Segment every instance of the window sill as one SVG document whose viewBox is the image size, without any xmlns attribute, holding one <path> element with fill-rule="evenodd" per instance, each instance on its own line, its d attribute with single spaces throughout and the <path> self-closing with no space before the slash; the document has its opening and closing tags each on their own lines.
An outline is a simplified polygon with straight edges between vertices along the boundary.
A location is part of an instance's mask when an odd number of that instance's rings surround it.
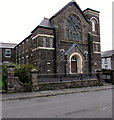
<svg viewBox="0 0 114 120">
<path fill-rule="evenodd" d="M 93 52 L 96 54 L 101 54 L 101 52 Z"/>
<path fill-rule="evenodd" d="M 45 47 L 38 47 L 38 49 L 46 49 L 51 50 L 55 50 L 55 48 L 51 48 Z"/>
<path fill-rule="evenodd" d="M 55 50 L 55 48 L 42 47 L 39 47 L 34 49 L 31 51 L 35 51 L 39 49 L 50 50 Z"/>
<path fill-rule="evenodd" d="M 5 58 L 11 58 L 11 56 L 5 56 Z"/>
</svg>

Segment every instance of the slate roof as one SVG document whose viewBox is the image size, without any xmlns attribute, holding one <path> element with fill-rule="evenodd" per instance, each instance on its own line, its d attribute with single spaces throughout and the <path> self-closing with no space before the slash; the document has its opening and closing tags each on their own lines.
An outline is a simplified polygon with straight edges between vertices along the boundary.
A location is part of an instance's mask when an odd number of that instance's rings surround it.
<svg viewBox="0 0 114 120">
<path fill-rule="evenodd" d="M 54 28 L 54 25 L 52 24 L 48 18 L 44 18 L 40 24 L 39 26 L 45 27 Z"/>
<path fill-rule="evenodd" d="M 46 18 L 44 18 L 40 24 L 30 33 L 32 33 L 39 27 L 51 28 L 54 29 L 54 25 L 50 22 L 50 19 Z"/>
<path fill-rule="evenodd" d="M 111 50 L 107 51 L 103 51 L 101 54 L 102 59 L 103 57 L 107 58 L 105 57 L 112 57 L 110 56 L 114 55 L 114 50 Z"/>
<path fill-rule="evenodd" d="M 18 44 L 14 43 L 6 43 L 0 42 L 0 48 L 13 48 Z"/>
<path fill-rule="evenodd" d="M 82 12 L 84 12 L 88 10 L 94 11 L 95 12 L 99 13 L 101 12 L 96 10 L 89 8 L 86 9 Z"/>
<path fill-rule="evenodd" d="M 65 55 L 68 55 L 71 50 L 75 47 L 77 47 L 83 55 L 84 56 L 85 56 L 83 51 L 81 49 L 77 43 L 74 43 L 65 53 Z"/>
</svg>

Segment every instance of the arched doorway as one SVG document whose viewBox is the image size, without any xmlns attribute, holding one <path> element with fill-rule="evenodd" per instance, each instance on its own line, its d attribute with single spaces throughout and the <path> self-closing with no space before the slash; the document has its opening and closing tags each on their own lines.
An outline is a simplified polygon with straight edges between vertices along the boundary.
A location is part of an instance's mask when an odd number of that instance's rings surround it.
<svg viewBox="0 0 114 120">
<path fill-rule="evenodd" d="M 76 56 L 73 56 L 71 59 L 71 73 L 77 73 L 77 60 Z"/>
<path fill-rule="evenodd" d="M 83 73 L 82 67 L 83 69 L 82 62 L 83 60 L 81 55 L 80 54 L 75 52 L 76 53 L 71 54 L 69 61 L 70 61 L 70 74 L 74 74 Z"/>
</svg>

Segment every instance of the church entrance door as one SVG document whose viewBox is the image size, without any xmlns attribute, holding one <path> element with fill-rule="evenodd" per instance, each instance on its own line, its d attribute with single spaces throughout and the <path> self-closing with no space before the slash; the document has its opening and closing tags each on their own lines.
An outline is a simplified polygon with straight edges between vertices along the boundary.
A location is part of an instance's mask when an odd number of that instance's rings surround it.
<svg viewBox="0 0 114 120">
<path fill-rule="evenodd" d="M 76 56 L 73 56 L 71 59 L 71 72 L 73 73 L 77 73 L 77 60 Z"/>
</svg>

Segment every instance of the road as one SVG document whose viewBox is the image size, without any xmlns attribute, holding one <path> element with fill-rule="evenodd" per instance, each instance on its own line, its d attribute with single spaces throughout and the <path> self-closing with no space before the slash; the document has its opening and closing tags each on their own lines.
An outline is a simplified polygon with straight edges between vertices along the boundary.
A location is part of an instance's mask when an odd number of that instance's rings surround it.
<svg viewBox="0 0 114 120">
<path fill-rule="evenodd" d="M 111 89 L 109 90 L 95 91 L 89 92 L 77 93 L 62 95 L 48 97 L 36 98 L 29 99 L 23 100 L 19 100 L 3 101 L 3 105 L 2 103 L 3 108 L 2 111 L 3 111 L 2 116 L 4 118 L 112 118 L 112 91 Z"/>
</svg>

